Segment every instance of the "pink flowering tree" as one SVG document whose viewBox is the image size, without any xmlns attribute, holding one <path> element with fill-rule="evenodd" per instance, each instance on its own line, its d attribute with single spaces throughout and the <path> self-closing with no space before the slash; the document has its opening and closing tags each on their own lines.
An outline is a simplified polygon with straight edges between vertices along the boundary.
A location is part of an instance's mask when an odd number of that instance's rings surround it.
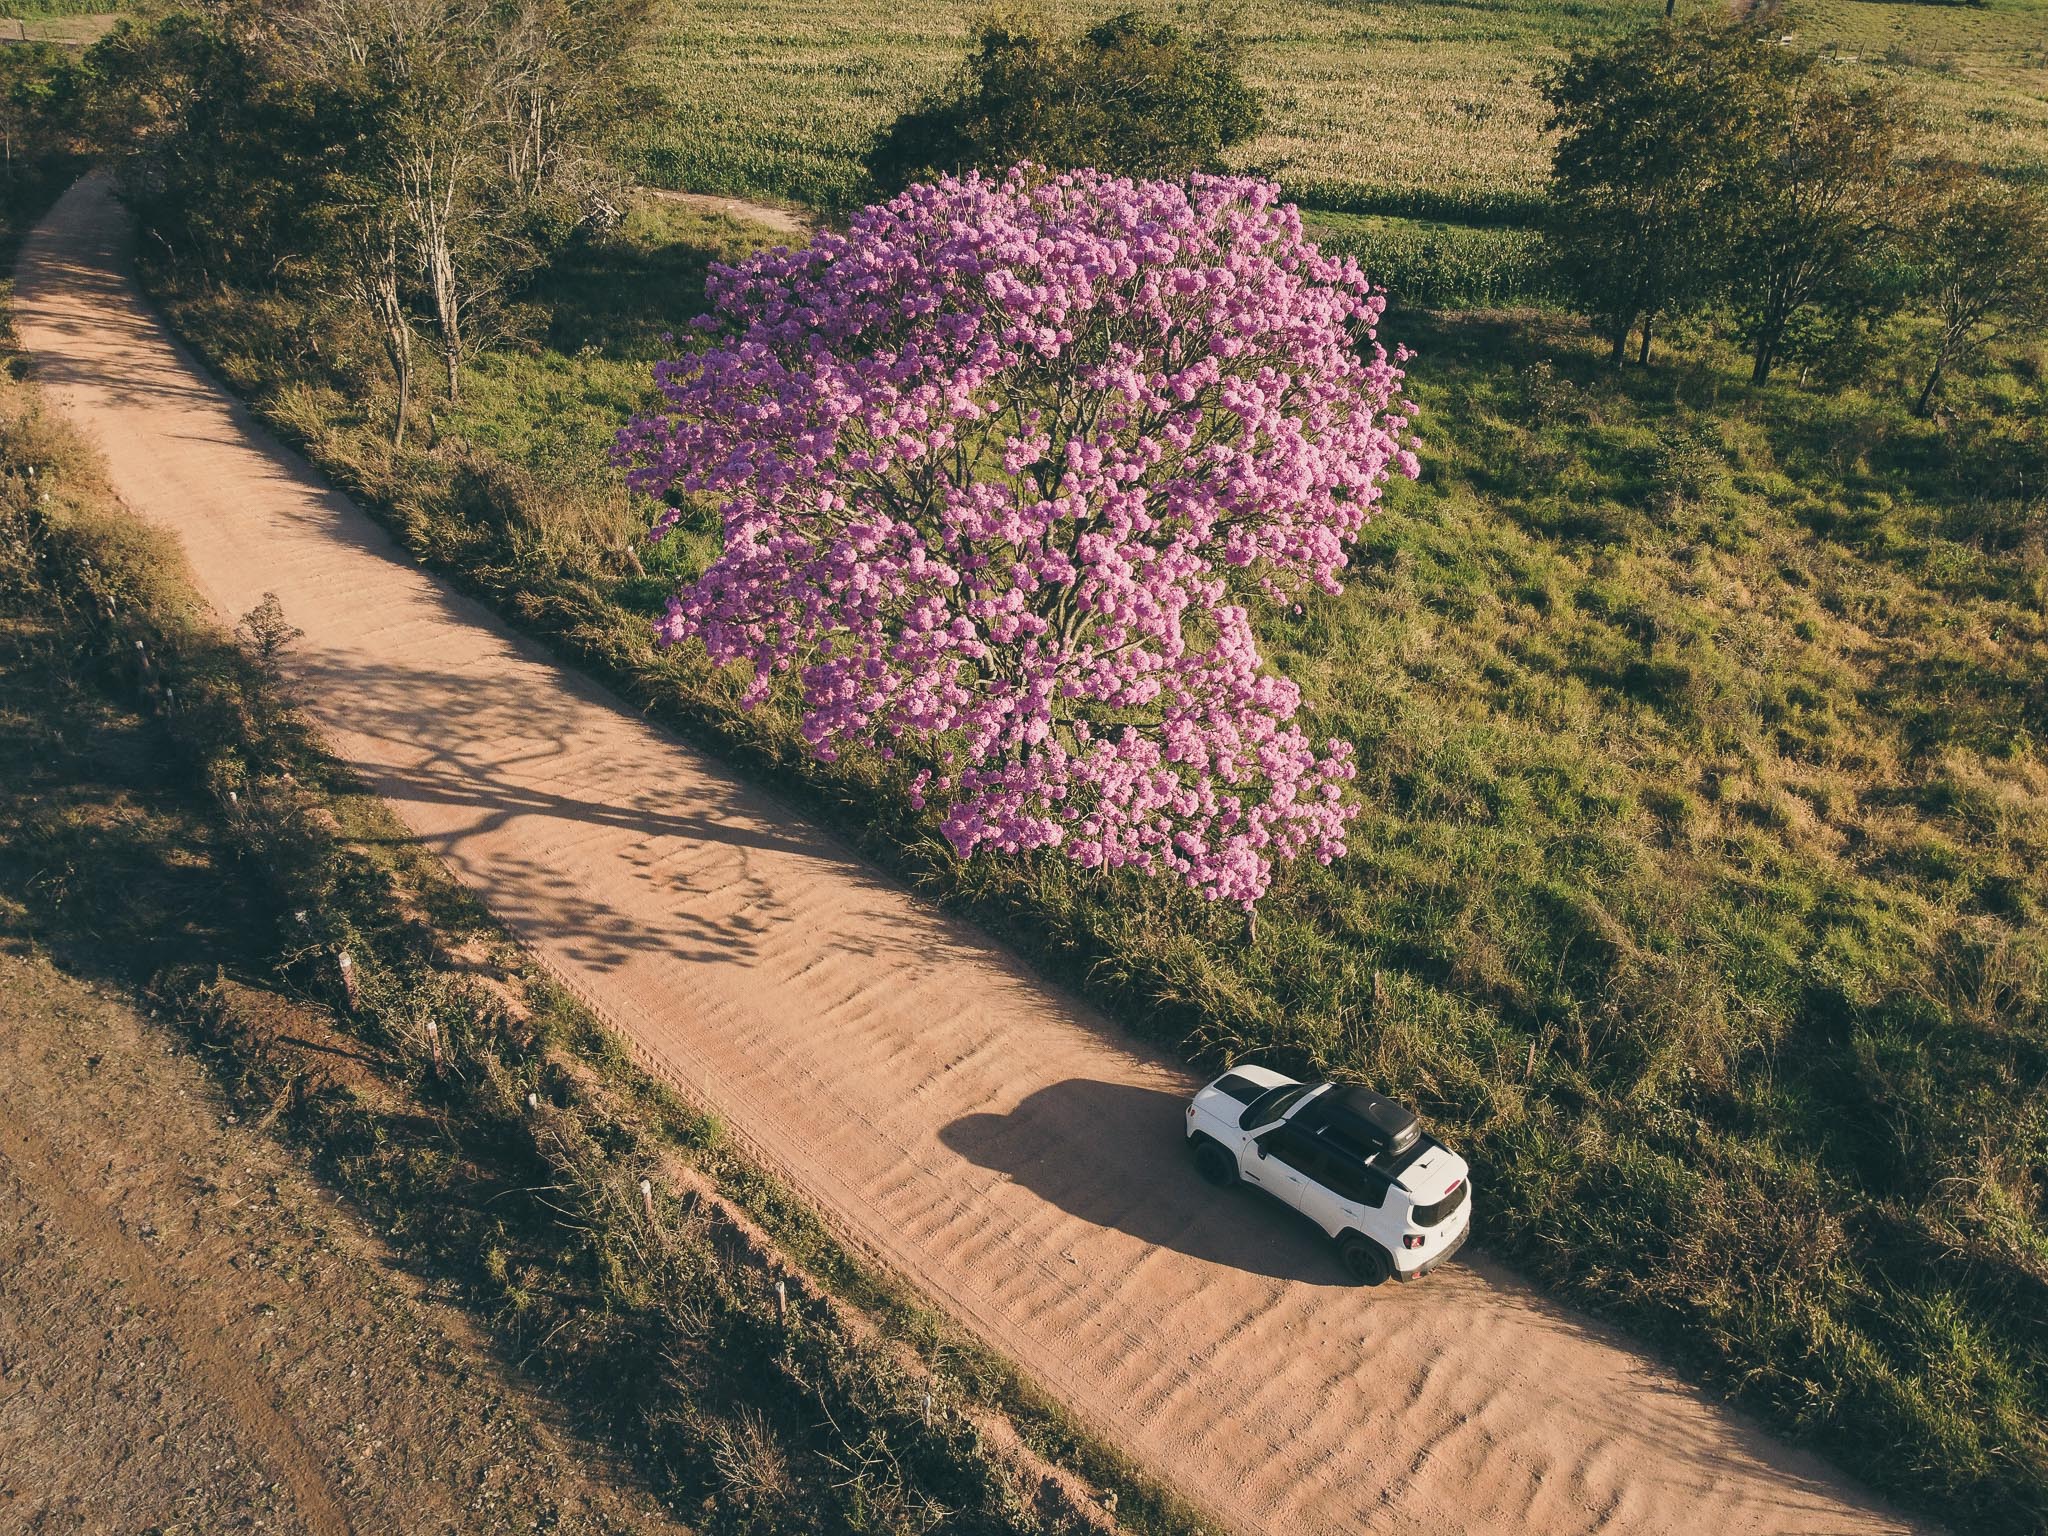
<svg viewBox="0 0 2048 1536">
<path fill-rule="evenodd" d="M 723 552 L 669 602 L 661 641 L 701 640 L 714 662 L 751 665 L 750 705 L 794 673 L 806 739 L 822 759 L 859 743 L 922 766 L 913 787 L 959 853 L 1057 848 L 1084 866 L 1171 872 L 1208 896 L 1252 907 L 1278 860 L 1343 854 L 1351 747 L 1311 741 L 1295 722 L 1300 690 L 1261 668 L 1252 612 L 1315 588 L 1331 593 L 1390 473 L 1417 472 L 1400 364 L 1372 339 L 1383 305 L 1352 262 L 1322 256 L 1271 184 L 1233 177 L 1151 182 L 1020 170 L 913 188 L 800 250 L 772 250 L 712 272 L 702 346 L 656 369 L 663 404 L 622 432 L 618 453 L 639 491 L 708 493 L 723 519 Z"/>
</svg>

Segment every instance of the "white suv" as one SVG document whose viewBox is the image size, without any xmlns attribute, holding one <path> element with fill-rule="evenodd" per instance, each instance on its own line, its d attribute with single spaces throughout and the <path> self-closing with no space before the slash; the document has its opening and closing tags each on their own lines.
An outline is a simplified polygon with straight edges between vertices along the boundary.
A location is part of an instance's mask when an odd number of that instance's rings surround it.
<svg viewBox="0 0 2048 1536">
<path fill-rule="evenodd" d="M 1464 1160 L 1422 1131 L 1412 1111 L 1362 1087 L 1300 1082 L 1263 1067 L 1240 1065 L 1199 1091 L 1187 1109 L 1187 1135 L 1203 1177 L 1220 1188 L 1242 1181 L 1266 1191 L 1314 1221 L 1335 1242 L 1346 1271 L 1359 1283 L 1373 1286 L 1390 1277 L 1419 1279 L 1458 1251 L 1469 1233 L 1471 1214 L 1469 1170 Z"/>
</svg>

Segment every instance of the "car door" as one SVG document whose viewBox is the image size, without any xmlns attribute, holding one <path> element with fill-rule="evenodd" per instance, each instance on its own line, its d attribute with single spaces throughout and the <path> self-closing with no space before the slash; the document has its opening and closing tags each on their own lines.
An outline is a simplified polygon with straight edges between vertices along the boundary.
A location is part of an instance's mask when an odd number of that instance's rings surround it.
<svg viewBox="0 0 2048 1536">
<path fill-rule="evenodd" d="M 1342 1229 L 1342 1199 L 1325 1183 L 1325 1154 L 1312 1138 L 1285 1125 L 1259 1139 L 1258 1171 L 1265 1176 L 1257 1181 L 1273 1195 L 1308 1217 L 1328 1233 Z"/>
<path fill-rule="evenodd" d="M 1348 1228 L 1378 1236 L 1385 1223 L 1381 1218 L 1389 1182 L 1384 1174 L 1370 1167 L 1361 1159 L 1334 1148 L 1324 1147 L 1324 1162 L 1318 1182 L 1329 1192 L 1332 1205 L 1324 1227 L 1334 1235 Z"/>
</svg>

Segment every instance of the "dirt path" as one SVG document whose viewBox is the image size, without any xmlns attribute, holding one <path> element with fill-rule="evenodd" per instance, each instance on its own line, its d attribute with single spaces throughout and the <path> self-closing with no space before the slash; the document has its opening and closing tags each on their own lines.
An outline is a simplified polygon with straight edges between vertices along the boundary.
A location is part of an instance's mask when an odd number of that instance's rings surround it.
<svg viewBox="0 0 2048 1536">
<path fill-rule="evenodd" d="M 1363 1293 L 1344 1286 L 1325 1247 L 1276 1210 L 1211 1193 L 1188 1169 L 1179 1142 L 1185 1073 L 1031 977 L 969 930 L 938 917 L 781 806 L 618 706 L 411 565 L 371 521 L 270 440 L 169 341 L 127 277 L 123 216 L 101 187 L 74 188 L 25 247 L 18 275 L 18 329 L 52 401 L 100 438 L 127 503 L 181 535 L 200 586 L 221 615 L 240 615 L 273 589 L 306 636 L 298 668 L 334 748 L 585 998 L 774 1164 L 824 1212 L 1044 1381 L 1111 1439 L 1242 1532 L 1711 1532 L 1718 1536 L 1906 1529 L 1832 1476 L 1484 1262 L 1451 1268 L 1422 1286 Z"/>
<path fill-rule="evenodd" d="M 13 942 L 0 942 L 0 1440 L 0 1529 L 9 1532 L 282 1532 L 318 1536 L 467 1532 L 666 1536 L 678 1530 L 646 1493 L 593 1480 L 607 1469 L 568 1453 L 546 1421 L 550 1412 L 513 1381 L 460 1315 L 428 1297 L 383 1244 L 314 1184 L 267 1134 L 236 1122 L 203 1068 L 131 1008 Z"/>
<path fill-rule="evenodd" d="M 773 232 L 796 238 L 808 237 L 815 227 L 812 218 L 791 210 L 728 195 L 685 192 L 642 186 L 640 193 L 655 200 L 704 213 L 721 214 L 740 221 L 759 225 Z"/>
</svg>

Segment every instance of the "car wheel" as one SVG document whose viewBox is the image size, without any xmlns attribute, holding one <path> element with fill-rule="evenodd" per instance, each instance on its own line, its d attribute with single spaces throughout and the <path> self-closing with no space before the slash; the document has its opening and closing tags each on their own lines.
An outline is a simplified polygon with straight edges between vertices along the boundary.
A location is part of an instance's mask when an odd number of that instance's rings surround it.
<svg viewBox="0 0 2048 1536">
<path fill-rule="evenodd" d="M 1212 1140 L 1204 1139 L 1197 1143 L 1195 1151 L 1195 1164 L 1198 1172 L 1208 1183 L 1219 1188 L 1227 1188 L 1237 1182 L 1238 1172 L 1235 1162 L 1223 1146 Z"/>
<path fill-rule="evenodd" d="M 1391 1277 L 1393 1270 L 1391 1258 L 1382 1246 L 1353 1231 L 1342 1236 L 1337 1243 L 1338 1254 L 1346 1272 L 1355 1283 L 1365 1286 L 1379 1285 Z"/>
</svg>

